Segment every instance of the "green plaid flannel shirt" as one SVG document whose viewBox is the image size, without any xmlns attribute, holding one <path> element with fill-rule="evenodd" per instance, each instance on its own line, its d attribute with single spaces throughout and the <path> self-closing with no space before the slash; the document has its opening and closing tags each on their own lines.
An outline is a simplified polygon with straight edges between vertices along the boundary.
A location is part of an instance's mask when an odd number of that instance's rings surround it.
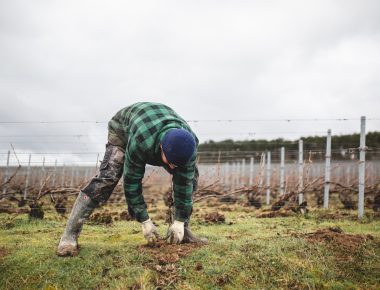
<svg viewBox="0 0 380 290">
<path fill-rule="evenodd" d="M 196 152 L 188 163 L 172 170 L 162 161 L 160 145 L 162 138 L 167 131 L 174 128 L 182 128 L 192 133 L 198 146 L 198 139 L 189 126 L 177 113 L 167 106 L 158 103 L 144 102 L 140 102 L 127 107 L 121 110 L 112 118 L 108 124 L 109 133 L 108 138 L 109 143 L 125 148 L 125 158 L 123 175 L 125 195 L 128 205 L 135 215 L 137 221 L 142 222 L 148 219 L 147 207 L 142 194 L 142 181 L 145 171 L 146 164 L 149 164 L 163 167 L 173 175 L 174 202 L 175 210 L 175 219 L 181 221 L 187 221 L 191 214 L 192 208 L 193 181 L 195 170 Z"/>
</svg>

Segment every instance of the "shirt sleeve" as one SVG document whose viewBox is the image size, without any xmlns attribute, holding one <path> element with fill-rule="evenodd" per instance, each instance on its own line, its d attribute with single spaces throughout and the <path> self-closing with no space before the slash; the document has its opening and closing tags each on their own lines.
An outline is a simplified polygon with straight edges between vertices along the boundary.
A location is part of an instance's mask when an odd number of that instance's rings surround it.
<svg viewBox="0 0 380 290">
<path fill-rule="evenodd" d="M 145 162 L 139 159 L 137 155 L 133 153 L 131 155 L 127 150 L 126 152 L 124 166 L 124 189 L 125 195 L 129 210 L 133 212 L 130 213 L 135 217 L 138 222 L 142 222 L 149 219 L 147 208 L 142 192 L 142 180 L 144 176 L 145 170 Z"/>
<path fill-rule="evenodd" d="M 189 163 L 184 166 L 179 167 L 174 170 L 173 177 L 174 200 L 175 212 L 175 220 L 186 222 L 189 218 L 192 212 L 193 196 L 193 182 L 195 170 L 195 156 Z"/>
</svg>

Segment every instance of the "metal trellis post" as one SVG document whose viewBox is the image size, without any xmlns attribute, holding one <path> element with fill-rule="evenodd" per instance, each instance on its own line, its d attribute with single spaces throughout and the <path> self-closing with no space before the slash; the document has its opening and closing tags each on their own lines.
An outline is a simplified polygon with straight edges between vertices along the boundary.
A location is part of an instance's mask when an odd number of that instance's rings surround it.
<svg viewBox="0 0 380 290">
<path fill-rule="evenodd" d="M 270 203 L 270 187 L 271 169 L 271 153 L 269 150 L 267 153 L 267 165 L 266 172 L 267 170 L 266 181 L 266 205 L 269 205 Z"/>
<path fill-rule="evenodd" d="M 26 177 L 25 184 L 23 199 L 26 200 L 28 187 L 29 187 L 29 181 L 31 169 L 31 154 L 29 154 L 28 164 Z"/>
<path fill-rule="evenodd" d="M 303 201 L 303 163 L 303 140 L 299 140 L 299 161 L 298 165 L 299 177 L 299 185 L 298 189 L 299 195 L 299 203 L 300 205 Z"/>
<path fill-rule="evenodd" d="M 283 147 L 281 147 L 281 155 L 280 172 L 280 194 L 283 195 L 284 195 L 285 191 L 285 148 Z"/>
<path fill-rule="evenodd" d="M 225 166 L 226 166 L 225 171 L 225 184 L 227 189 L 230 189 L 230 165 L 228 161 Z"/>
<path fill-rule="evenodd" d="M 327 133 L 326 150 L 326 154 L 325 175 L 324 194 L 324 208 L 328 209 L 329 197 L 330 178 L 331 170 L 331 129 L 329 129 Z"/>
<path fill-rule="evenodd" d="M 264 169 L 266 161 L 266 157 L 265 153 L 262 153 L 261 157 L 260 172 L 258 188 L 258 190 L 261 196 L 262 192 L 263 182 L 264 175 L 265 173 L 263 169 Z"/>
<path fill-rule="evenodd" d="M 85 176 L 84 180 L 86 183 L 89 178 L 89 170 L 87 167 L 85 171 Z"/>
<path fill-rule="evenodd" d="M 9 171 L 10 155 L 10 151 L 8 150 L 7 156 L 6 171 L 5 169 L 4 183 L 6 183 L 8 181 L 9 175 Z M 8 186 L 8 185 L 9 184 L 4 184 L 3 193 L 4 194 L 6 193 Z"/>
<path fill-rule="evenodd" d="M 55 161 L 54 169 L 54 173 L 53 177 L 52 186 L 55 187 L 56 183 L 57 169 L 57 158 Z"/>
<path fill-rule="evenodd" d="M 359 188 L 358 209 L 358 217 L 360 220 L 363 216 L 364 212 L 364 201 L 365 179 L 365 155 L 366 147 L 365 142 L 366 132 L 365 134 L 366 117 L 362 115 L 361 120 L 361 125 L 360 142 L 360 146 L 359 150 L 360 150 L 359 172 L 359 182 L 358 186 Z"/>
<path fill-rule="evenodd" d="M 236 169 L 235 167 L 236 171 L 235 170 L 236 174 L 236 179 L 235 188 L 239 188 L 241 185 L 241 166 L 240 162 L 237 162 Z"/>
<path fill-rule="evenodd" d="M 63 164 L 62 169 L 61 183 L 61 187 L 63 187 L 64 189 L 65 185 L 65 164 Z"/>
<path fill-rule="evenodd" d="M 254 157 L 251 157 L 250 160 L 250 170 L 249 183 L 249 187 L 252 187 L 253 186 L 253 182 L 254 168 Z"/>
<path fill-rule="evenodd" d="M 41 170 L 41 174 L 40 185 L 41 187 L 44 183 L 45 179 L 45 157 L 43 157 L 42 165 Z"/>
<path fill-rule="evenodd" d="M 242 175 L 241 173 L 242 186 L 245 186 L 246 185 L 245 180 L 245 173 L 246 169 L 245 158 L 243 158 L 242 161 L 242 169 L 241 167 Z"/>
<path fill-rule="evenodd" d="M 97 158 L 95 166 L 95 171 L 94 176 L 97 172 L 98 166 L 99 156 L 99 152 L 97 155 Z"/>
<path fill-rule="evenodd" d="M 74 185 L 74 183 L 73 185 L 74 181 L 74 175 L 75 169 L 73 164 L 71 170 L 70 186 L 72 189 Z"/>
<path fill-rule="evenodd" d="M 75 167 L 75 185 L 76 187 L 79 183 L 79 168 L 77 164 Z"/>
<path fill-rule="evenodd" d="M 351 169 L 350 165 L 347 165 L 346 170 L 346 185 L 349 186 L 351 181 Z"/>
</svg>

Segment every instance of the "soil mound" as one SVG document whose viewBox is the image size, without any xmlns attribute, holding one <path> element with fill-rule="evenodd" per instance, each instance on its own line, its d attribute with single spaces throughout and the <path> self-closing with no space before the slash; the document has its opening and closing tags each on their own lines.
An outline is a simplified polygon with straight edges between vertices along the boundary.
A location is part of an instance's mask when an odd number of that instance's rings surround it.
<svg viewBox="0 0 380 290">
<path fill-rule="evenodd" d="M 316 232 L 307 234 L 304 236 L 307 241 L 312 242 L 321 242 L 333 247 L 339 249 L 340 252 L 349 254 L 354 252 L 365 242 L 370 240 L 374 240 L 374 236 L 370 235 L 348 234 L 344 233 L 342 229 L 338 227 L 329 227 L 329 228 L 317 230 Z"/>
<path fill-rule="evenodd" d="M 212 224 L 219 223 L 223 223 L 225 222 L 225 218 L 224 214 L 222 214 L 218 212 L 213 212 L 211 213 L 205 214 L 203 217 L 205 222 L 208 223 Z"/>
<path fill-rule="evenodd" d="M 164 265 L 174 263 L 176 263 L 179 259 L 188 255 L 195 249 L 202 246 L 198 244 L 182 244 L 178 245 L 170 244 L 163 240 L 159 240 L 154 244 L 149 244 L 140 246 L 140 250 L 148 254 L 160 265 Z"/>
<path fill-rule="evenodd" d="M 291 211 L 280 210 L 278 211 L 269 211 L 260 213 L 256 215 L 256 218 L 268 218 L 285 217 L 294 216 L 295 214 L 295 213 Z"/>
<path fill-rule="evenodd" d="M 0 247 L 0 259 L 1 259 L 8 254 L 8 252 L 6 248 L 4 247 Z"/>
<path fill-rule="evenodd" d="M 90 222 L 94 224 L 98 224 L 100 225 L 102 224 L 109 225 L 113 223 L 113 219 L 111 214 L 107 212 L 102 212 L 104 213 L 97 212 L 99 213 L 94 213 L 89 219 Z"/>
<path fill-rule="evenodd" d="M 123 221 L 130 221 L 134 220 L 130 215 L 128 212 L 129 211 L 122 211 L 120 214 L 119 219 Z"/>
<path fill-rule="evenodd" d="M 152 257 L 152 261 L 146 265 L 150 268 L 154 270 L 158 273 L 155 283 L 157 289 L 167 288 L 179 282 L 180 280 L 179 267 L 176 263 L 183 257 L 188 255 L 197 248 L 202 247 L 202 245 L 198 244 L 186 244 L 174 245 L 166 243 L 167 242 L 163 240 L 159 240 L 154 244 L 150 244 L 144 245 L 139 247 L 142 252 L 147 254 Z"/>
<path fill-rule="evenodd" d="M 357 217 L 356 215 L 354 216 L 348 212 L 344 211 L 337 211 L 333 212 L 318 212 L 316 216 L 317 219 L 320 220 L 341 220 L 346 218 L 351 219 L 352 219 L 353 216 L 355 220 Z"/>
</svg>

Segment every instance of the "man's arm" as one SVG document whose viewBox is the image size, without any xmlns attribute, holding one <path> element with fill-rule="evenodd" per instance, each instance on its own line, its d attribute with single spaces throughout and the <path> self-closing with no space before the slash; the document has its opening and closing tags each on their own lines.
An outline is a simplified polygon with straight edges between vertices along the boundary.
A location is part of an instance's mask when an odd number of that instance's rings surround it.
<svg viewBox="0 0 380 290">
<path fill-rule="evenodd" d="M 147 208 L 142 192 L 142 180 L 144 176 L 145 170 L 145 163 L 135 158 L 132 159 L 132 157 L 127 151 L 125 156 L 124 171 L 124 190 L 129 209 L 132 213 L 138 222 L 143 222 L 149 219 Z M 137 160 L 139 161 L 133 161 L 133 159 Z"/>
<path fill-rule="evenodd" d="M 179 221 L 184 222 L 188 220 L 191 214 L 192 210 L 192 204 L 193 186 L 193 182 L 195 171 L 195 157 L 185 166 L 179 167 L 174 170 L 173 177 L 174 200 L 175 212 L 175 220 Z"/>
</svg>

